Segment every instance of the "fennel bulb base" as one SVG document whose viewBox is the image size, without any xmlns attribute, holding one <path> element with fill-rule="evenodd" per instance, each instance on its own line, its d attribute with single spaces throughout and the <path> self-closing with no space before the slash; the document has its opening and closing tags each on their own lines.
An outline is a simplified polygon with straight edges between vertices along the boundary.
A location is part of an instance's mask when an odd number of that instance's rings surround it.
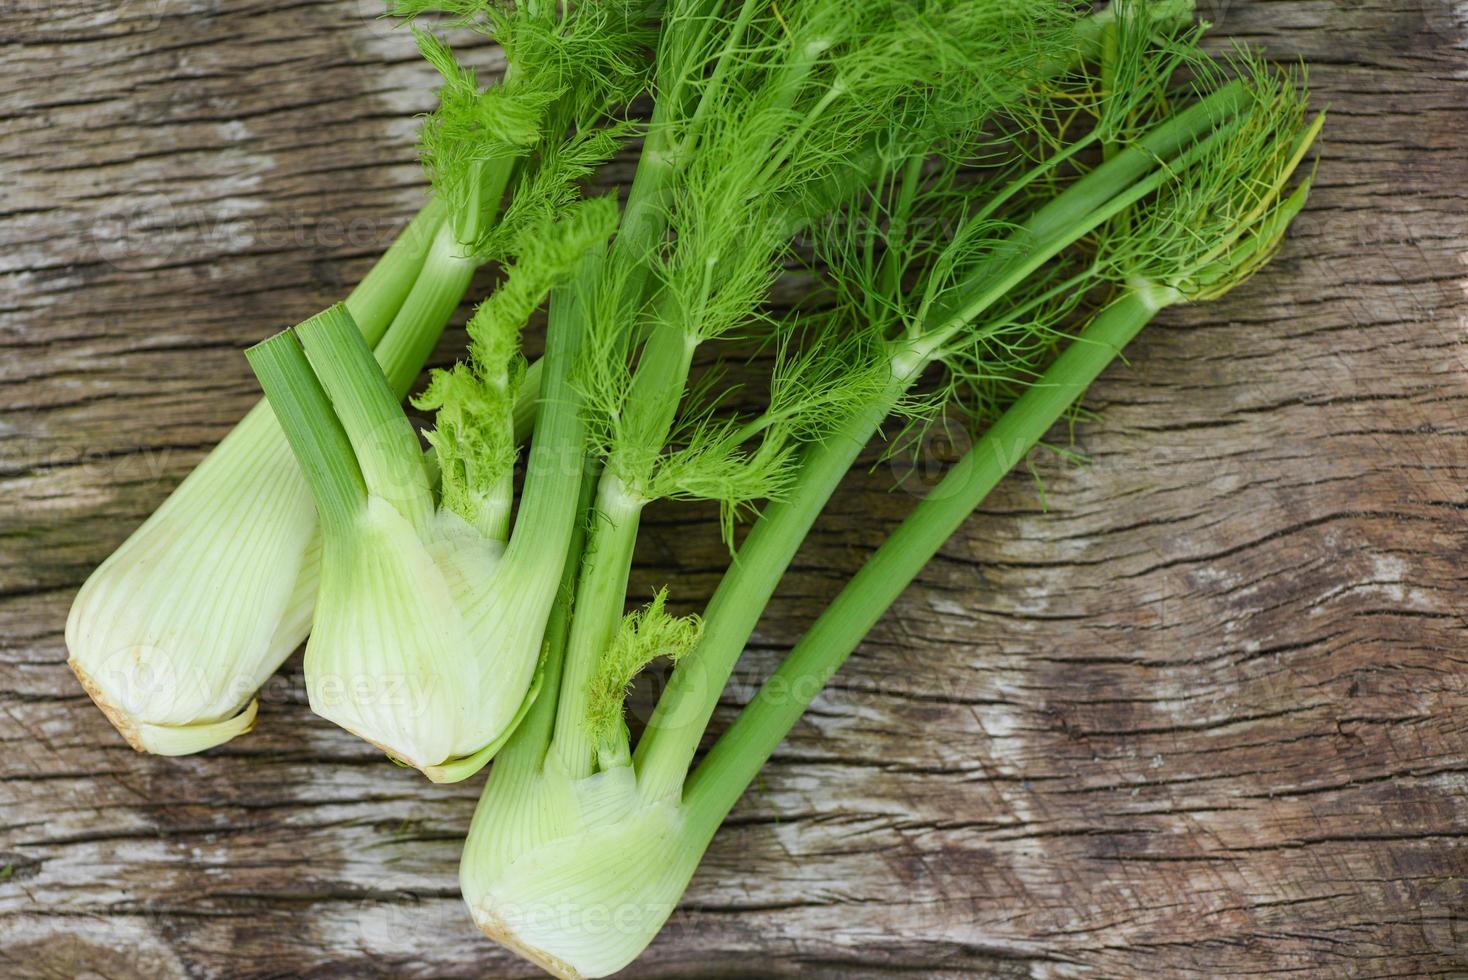
<svg viewBox="0 0 1468 980">
<path fill-rule="evenodd" d="M 585 976 L 570 964 L 549 953 L 521 940 L 508 925 L 488 910 L 478 907 L 471 907 L 471 914 L 477 927 L 490 939 L 559 980 L 588 980 Z"/>
<path fill-rule="evenodd" d="M 696 867 L 706 842 L 702 822 L 689 823 L 677 797 L 645 798 L 630 765 L 607 770 L 588 777 L 568 777 L 552 759 L 537 774 L 510 766 L 493 769 L 466 841 L 460 868 L 461 891 L 478 929 L 526 959 L 560 977 L 597 978 L 613 975 L 633 962 L 654 939 L 674 909 Z"/>
<path fill-rule="evenodd" d="M 90 698 L 131 747 L 136 751 L 165 756 L 176 756 L 192 754 L 217 746 L 253 729 L 257 718 L 258 700 L 253 698 L 237 715 L 218 721 L 187 725 L 156 725 L 138 720 L 113 702 L 75 658 L 68 658 L 68 664 Z"/>
</svg>

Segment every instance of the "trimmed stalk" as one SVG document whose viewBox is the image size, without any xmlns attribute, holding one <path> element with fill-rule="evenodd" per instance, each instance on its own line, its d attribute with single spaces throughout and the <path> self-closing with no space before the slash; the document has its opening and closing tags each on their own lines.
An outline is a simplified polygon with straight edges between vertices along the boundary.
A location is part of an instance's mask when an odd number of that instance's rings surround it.
<svg viewBox="0 0 1468 980">
<path fill-rule="evenodd" d="M 589 688 L 601 656 L 619 627 L 626 599 L 627 586 L 644 500 L 632 494 L 609 469 L 602 475 L 591 519 L 592 525 L 577 587 L 575 613 L 571 624 L 563 674 L 561 678 L 552 749 L 561 770 L 573 779 L 591 775 L 597 760 L 596 746 L 586 728 Z"/>
<path fill-rule="evenodd" d="M 329 396 L 318 378 L 296 333 L 285 331 L 252 348 L 248 356 L 286 438 L 301 461 L 302 475 L 312 491 L 322 523 L 332 534 L 346 530 L 366 500 L 369 485 L 358 465 L 349 434 L 334 410 Z M 348 327 L 356 329 L 344 307 L 338 305 L 301 325 L 304 330 L 324 321 L 345 321 Z"/>
<path fill-rule="evenodd" d="M 839 481 L 902 395 L 955 335 L 1041 265 L 1157 188 L 1172 173 L 1161 157 L 1163 149 L 1183 150 L 1184 165 L 1198 157 L 1212 130 L 1225 125 L 1245 105 L 1245 95 L 1231 86 L 1154 130 L 1140 147 L 1122 152 L 1045 206 L 1010 237 L 993 271 L 986 264 L 953 290 L 961 298 L 924 318 L 930 326 L 915 346 L 893 348 L 893 387 L 882 401 L 857 414 L 838 437 L 810 450 L 800 479 L 801 495 L 767 505 L 710 603 L 703 641 L 674 671 L 634 754 L 640 775 L 655 791 L 674 792 L 682 783 L 723 688 L 782 575 Z M 1097 173 L 1120 184 L 1096 179 Z"/>
<path fill-rule="evenodd" d="M 1008 472 L 1025 457 L 1167 301 L 1181 298 L 1156 289 L 1131 290 L 1098 315 L 888 538 L 822 614 L 689 777 L 683 798 L 691 823 L 697 824 L 705 845 L 759 771 L 822 688 L 932 557 Z"/>
</svg>

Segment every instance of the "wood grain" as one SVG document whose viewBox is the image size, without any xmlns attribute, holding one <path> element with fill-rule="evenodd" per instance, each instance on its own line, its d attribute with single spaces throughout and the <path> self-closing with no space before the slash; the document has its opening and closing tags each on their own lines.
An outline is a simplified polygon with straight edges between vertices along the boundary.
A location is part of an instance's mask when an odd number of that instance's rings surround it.
<svg viewBox="0 0 1468 980">
<path fill-rule="evenodd" d="M 712 847 L 680 910 L 633 976 L 1215 976 L 1285 972 L 1352 977 L 1468 975 L 1468 527 L 1468 4 L 1446 0 L 1201 0 L 1220 31 L 1308 63 L 1318 104 L 1332 109 L 1317 191 L 1278 263 L 1228 300 L 1159 321 L 1091 394 L 1101 418 L 1075 430 L 1086 467 L 1035 455 L 1046 496 L 1024 475 L 1008 480 L 887 617 L 779 752 Z M 204 757 L 173 760 L 133 754 L 106 724 L 66 669 L 61 625 L 75 588 L 238 418 L 256 394 L 240 349 L 338 298 L 418 204 L 422 190 L 411 135 L 431 82 L 407 38 L 373 21 L 376 4 L 287 0 L 17 0 L 0 16 L 0 743 L 0 974 L 19 977 L 528 976 L 534 972 L 477 937 L 457 895 L 455 864 L 479 783 L 435 788 L 309 714 L 296 660 L 266 687 L 258 731 Z M 850 479 L 784 585 L 728 697 L 721 724 L 911 502 L 882 466 Z M 685 605 L 709 595 L 721 557 L 711 514 L 673 507 L 651 516 L 634 587 L 670 584 Z"/>
</svg>

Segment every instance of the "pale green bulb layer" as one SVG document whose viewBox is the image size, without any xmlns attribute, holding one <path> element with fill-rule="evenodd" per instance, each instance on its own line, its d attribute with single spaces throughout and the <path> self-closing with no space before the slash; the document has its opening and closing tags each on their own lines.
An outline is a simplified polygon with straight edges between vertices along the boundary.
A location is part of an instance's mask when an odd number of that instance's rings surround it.
<svg viewBox="0 0 1468 980">
<path fill-rule="evenodd" d="M 254 715 L 253 694 L 307 634 L 315 592 L 319 543 L 314 508 L 300 471 L 267 406 L 260 405 L 225 439 L 145 523 L 85 583 L 72 606 L 65 631 L 71 664 L 95 701 L 136 749 L 164 754 L 198 751 L 248 730 Z"/>
<path fill-rule="evenodd" d="M 189 754 L 217 745 L 251 729 L 256 714 L 255 691 L 307 637 L 317 589 L 321 541 L 310 490 L 268 405 L 259 402 L 150 517 L 84 583 L 69 612 L 66 634 L 70 665 L 96 703 L 135 749 L 167 755 Z M 413 375 L 448 316 L 408 301 L 444 214 L 440 202 L 433 200 L 418 215 L 348 299 L 366 342 L 375 344 L 391 331 L 393 351 L 382 354 L 394 375 Z"/>
<path fill-rule="evenodd" d="M 503 557 L 503 544 L 481 536 L 450 511 L 438 511 L 420 532 L 382 497 L 371 496 L 353 524 L 353 535 L 328 540 L 315 626 L 306 653 L 306 681 L 312 710 L 376 745 L 398 760 L 424 771 L 473 754 L 505 736 L 516 721 L 532 681 L 540 643 L 540 628 L 552 597 L 522 587 L 534 573 Z"/>
<path fill-rule="evenodd" d="M 615 767 L 581 779 L 569 778 L 552 763 L 533 777 L 510 765 L 493 771 L 472 823 L 461 866 L 461 889 L 477 925 L 486 934 L 559 977 L 604 977 L 626 967 L 650 944 L 678 902 L 706 846 L 706 835 L 695 835 L 675 796 L 650 801 L 641 793 L 631 766 Z"/>
</svg>

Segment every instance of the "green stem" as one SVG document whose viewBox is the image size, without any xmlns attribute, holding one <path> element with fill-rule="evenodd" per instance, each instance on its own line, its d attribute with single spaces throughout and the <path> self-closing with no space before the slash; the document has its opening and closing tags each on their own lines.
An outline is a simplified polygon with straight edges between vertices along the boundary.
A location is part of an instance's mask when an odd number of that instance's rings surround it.
<svg viewBox="0 0 1468 980">
<path fill-rule="evenodd" d="M 543 359 L 538 359 L 528 364 L 519 389 L 513 411 L 513 426 L 516 445 L 523 445 L 528 439 L 534 427 L 543 383 L 544 365 Z"/>
<path fill-rule="evenodd" d="M 942 345 L 971 328 L 971 324 L 1048 262 L 1102 228 L 1201 160 L 1206 161 L 1210 150 L 1227 136 L 1227 129 L 1219 129 L 1194 144 L 1173 160 L 1107 199 L 1093 211 L 1075 214 L 1069 227 L 1044 240 L 1034 241 L 1023 227 L 1003 243 L 997 275 L 979 275 L 961 283 L 956 291 L 965 295 L 965 306 L 955 311 L 947 305 L 948 295 L 942 294 L 923 306 L 922 319 L 925 326 L 920 333 L 930 343 Z M 932 306 L 943 308 L 942 318 L 933 324 Z M 976 278 L 985 285 L 978 291 L 968 287 Z"/>
<path fill-rule="evenodd" d="M 593 515 L 594 524 L 579 583 L 556 724 L 554 750 L 565 772 L 577 777 L 592 775 L 597 763 L 597 746 L 588 729 L 589 689 L 601 659 L 617 631 L 626 603 L 626 591 L 643 507 L 647 502 L 643 494 L 643 462 L 662 449 L 670 434 L 680 399 L 669 394 L 685 390 L 695 345 L 682 330 L 665 323 L 656 328 L 641 354 L 623 414 L 628 426 L 619 435 L 622 445 L 634 447 L 632 461 L 614 451 L 601 480 Z"/>
<path fill-rule="evenodd" d="M 1151 293 L 1140 291 L 1126 294 L 1097 316 L 1033 386 L 990 428 L 983 438 L 890 536 L 825 611 L 689 777 L 684 800 L 692 819 L 710 836 L 820 690 L 912 580 L 1002 478 L 1037 444 L 1160 308 Z"/>
<path fill-rule="evenodd" d="M 655 105 L 625 206 L 618 232 L 607 259 L 608 268 L 616 269 L 621 278 L 623 304 L 635 311 L 646 296 L 651 278 L 650 258 L 667 230 L 667 196 L 678 168 L 673 141 L 673 107 L 661 97 Z"/>
<path fill-rule="evenodd" d="M 344 306 L 337 306 L 297 327 L 296 334 L 334 408 L 337 417 L 349 439 L 369 494 L 389 500 L 417 529 L 424 529 L 433 515 L 434 505 L 417 433 L 403 411 L 399 398 L 390 390 L 381 369 Z"/>
<path fill-rule="evenodd" d="M 494 222 L 502 204 L 505 192 L 522 157 L 505 157 L 487 162 L 479 162 L 472 165 L 468 179 L 471 185 L 468 201 L 458 217 L 459 226 L 456 230 L 460 242 L 470 246 L 479 240 Z M 514 72 L 514 66 L 508 64 L 502 84 L 508 84 Z"/>
<path fill-rule="evenodd" d="M 776 214 L 789 216 L 785 237 L 791 239 L 835 209 L 873 179 L 879 167 L 880 158 L 873 147 L 855 156 L 847 166 L 834 169 L 831 174 L 800 194 L 787 195 L 787 201 L 774 209 Z M 528 439 L 535 422 L 536 407 L 542 382 L 543 361 L 538 359 L 529 364 L 523 378 L 514 409 L 514 429 L 517 442 L 522 443 Z M 661 233 L 662 225 L 651 225 L 645 209 L 644 217 L 638 220 L 640 229 L 629 236 L 624 225 L 621 236 L 645 239 Z"/>
<path fill-rule="evenodd" d="M 503 543 L 509 542 L 511 521 L 514 504 L 514 469 L 508 467 L 480 499 L 477 517 L 473 523 L 476 529 L 485 538 Z M 513 426 L 512 420 L 507 420 L 506 424 Z"/>
<path fill-rule="evenodd" d="M 618 432 L 618 446 L 614 448 L 608 466 L 637 490 L 644 489 L 642 485 L 649 474 L 643 472 L 647 462 L 661 452 L 670 438 L 691 370 L 693 355 L 698 346 L 697 338 L 689 334 L 676 319 L 658 323 L 643 346 L 620 414 L 622 419 Z"/>
<path fill-rule="evenodd" d="M 586 316 L 579 300 L 599 272 L 603 251 L 595 250 L 582 259 L 570 281 L 552 293 L 548 318 L 546 366 L 520 507 L 505 560 L 533 568 L 551 579 L 540 584 L 545 591 L 553 590 L 562 570 L 555 561 L 564 553 L 575 531 L 576 506 L 585 467 L 586 435 L 581 400 L 571 377 L 586 333 Z"/>
<path fill-rule="evenodd" d="M 347 435 L 293 330 L 286 330 L 248 349 L 245 356 L 266 394 L 269 405 L 300 465 L 327 534 L 346 533 L 366 500 L 367 489 Z M 328 316 L 344 309 L 336 307 L 319 316 Z"/>
<path fill-rule="evenodd" d="M 696 649 L 682 660 L 674 671 L 633 754 L 640 783 L 652 800 L 679 790 L 687 776 L 688 768 L 728 677 L 791 560 L 834 491 L 910 383 L 911 377 L 895 376 L 887 392 L 855 414 L 839 432 L 808 451 L 799 475 L 797 493 L 766 505 L 705 610 L 703 636 Z"/>
<path fill-rule="evenodd" d="M 1116 22 L 1112 20 L 1101 32 L 1098 59 L 1100 63 L 1100 82 L 1102 91 L 1110 97 L 1116 97 L 1117 60 L 1119 52 L 1119 41 Z M 1106 139 L 1102 146 L 1102 160 L 1109 160 L 1116 154 L 1118 147 L 1115 135 L 1111 133 L 1111 138 Z"/>
<path fill-rule="evenodd" d="M 588 721 L 589 689 L 601 659 L 617 631 L 625 608 L 627 585 L 644 500 L 630 493 L 609 469 L 601 476 L 587 550 L 582 565 L 560 689 L 552 748 L 563 771 L 573 778 L 589 777 L 595 771 L 596 749 Z"/>
<path fill-rule="evenodd" d="M 346 299 L 345 304 L 370 347 L 380 341 L 409 294 L 421 271 L 439 225 L 443 222 L 447 209 L 441 198 L 435 196 L 430 198 Z"/>
<path fill-rule="evenodd" d="M 708 9 L 694 9 L 668 15 L 664 20 L 665 37 L 660 47 L 657 95 L 619 228 L 605 267 L 620 279 L 622 308 L 619 315 L 633 316 L 652 291 L 652 258 L 668 229 L 668 197 L 682 165 L 687 161 L 690 147 L 678 143 L 679 123 L 689 116 L 685 88 L 695 81 L 703 88 L 705 62 L 689 63 L 715 22 L 714 4 L 707 4 Z M 693 37 L 683 37 L 677 32 L 693 30 Z M 664 69 L 675 75 L 671 78 L 661 77 Z"/>
<path fill-rule="evenodd" d="M 439 225 L 418 279 L 374 351 L 390 388 L 400 401 L 407 394 L 446 326 L 468 289 L 478 263 L 464 252 L 449 221 Z"/>
<path fill-rule="evenodd" d="M 927 160 L 927 155 L 915 152 L 902 169 L 898 193 L 891 209 L 890 229 L 886 237 L 893 242 L 901 242 L 905 238 Z M 885 296 L 898 296 L 901 288 L 902 266 L 897 249 L 890 250 L 879 259 L 874 255 L 879 223 L 872 219 L 867 245 L 869 262 L 878 264 L 878 294 Z"/>
<path fill-rule="evenodd" d="M 592 517 L 593 525 L 578 578 L 576 607 L 572 618 L 555 714 L 552 747 L 568 771 L 590 775 L 594 765 L 594 748 L 588 735 L 586 716 L 588 688 L 602 654 L 620 622 L 642 503 L 619 489 L 610 489 L 616 478 L 603 474 Z M 676 95 L 681 79 L 675 79 L 657 100 L 617 235 L 609 252 L 599 253 L 583 271 L 585 286 L 595 285 L 597 275 L 617 275 L 622 289 L 623 314 L 632 316 L 644 301 L 651 282 L 650 258 L 667 229 L 666 196 L 678 169 L 672 122 L 681 110 Z M 527 394 L 550 385 L 550 368 L 528 371 L 523 389 Z M 524 397 L 515 408 L 517 436 L 532 413 Z M 543 548 L 547 545 L 517 533 L 511 543 Z M 527 509 L 535 505 L 538 497 L 528 489 L 522 495 Z M 653 373 L 639 365 L 639 376 Z M 541 441 L 538 429 L 534 444 Z"/>
<path fill-rule="evenodd" d="M 496 772 L 512 769 L 538 772 L 549 747 L 556 722 L 558 695 L 564 670 L 578 576 L 586 543 L 586 520 L 577 519 L 568 549 L 556 600 L 548 619 L 543 643 L 544 661 L 539 696 L 510 741 L 495 759 Z M 589 468 L 582 480 L 576 512 L 583 519 L 589 515 L 597 485 L 596 476 Z"/>
<path fill-rule="evenodd" d="M 715 111 L 725 90 L 728 76 L 736 57 L 738 47 L 753 20 L 755 14 L 766 7 L 766 0 L 743 0 L 738 17 L 727 35 L 723 46 L 708 79 L 701 87 L 700 98 L 685 127 L 687 148 L 691 152 L 696 145 L 702 125 L 710 111 Z"/>
</svg>

